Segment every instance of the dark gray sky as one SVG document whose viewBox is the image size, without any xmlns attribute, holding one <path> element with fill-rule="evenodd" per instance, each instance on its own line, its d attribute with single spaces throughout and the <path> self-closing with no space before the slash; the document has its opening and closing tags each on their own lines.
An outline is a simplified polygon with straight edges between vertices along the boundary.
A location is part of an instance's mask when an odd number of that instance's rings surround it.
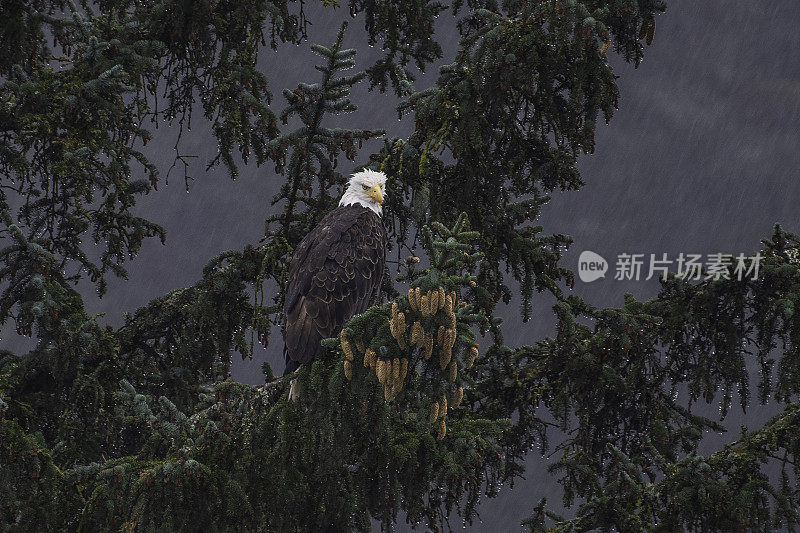
<svg viewBox="0 0 800 533">
<path fill-rule="evenodd" d="M 614 58 L 613 62 L 620 79 L 620 108 L 609 125 L 599 126 L 595 154 L 583 157 L 580 165 L 586 185 L 580 192 L 556 193 L 541 218 L 546 232 L 571 234 L 576 243 L 562 264 L 576 270 L 579 251 L 587 249 L 600 253 L 612 264 L 607 278 L 588 284 L 577 281 L 574 291 L 595 305 L 619 306 L 626 291 L 642 299 L 656 294 L 657 282 L 614 281 L 613 272 L 617 254 L 735 253 L 755 251 L 777 221 L 790 230 L 800 231 L 800 181 L 797 176 L 800 163 L 800 4 L 794 0 L 755 2 L 707 0 L 700 2 L 671 2 L 667 13 L 657 18 L 655 39 L 638 70 Z M 281 181 L 271 167 L 242 166 L 240 178 L 233 183 L 220 168 L 205 173 L 205 164 L 216 154 L 216 142 L 199 119 L 192 131 L 185 134 L 181 151 L 199 156 L 190 172 L 195 178 L 187 195 L 180 172 L 173 172 L 168 184 L 141 200 L 138 213 L 163 225 L 168 231 L 167 246 L 148 240 L 138 258 L 129 264 L 130 280 L 111 280 L 106 298 L 99 300 L 88 285 L 83 288 L 89 313 L 104 313 L 109 324 L 120 325 L 122 316 L 153 298 L 197 280 L 205 263 L 215 254 L 259 241 L 270 200 Z M 526 478 L 481 507 L 482 521 L 469 531 L 514 531 L 542 495 L 557 504 L 561 494 L 544 467 L 545 460 L 533 454 Z M 315 57 L 306 44 L 265 52 L 260 65 L 271 81 L 276 110 L 283 105 L 280 89 L 316 79 Z M 389 136 L 404 136 L 410 131 L 408 122 L 397 122 L 393 96 L 367 92 L 365 83 L 352 95 L 360 111 L 336 119 L 353 127 L 386 129 Z M 538 299 L 532 322 L 522 325 L 514 301 L 505 312 L 508 345 L 527 344 L 549 331 L 553 321 L 549 301 Z M 260 363 L 266 358 L 276 370 L 283 368 L 279 333 L 268 351 L 257 350 L 254 361 L 234 361 L 234 378 L 252 383 L 261 383 Z M 310 10 L 310 41 L 331 44 L 341 19 L 318 7 Z M 153 161 L 166 171 L 173 159 L 172 146 L 178 129 L 162 126 L 146 150 Z M 366 46 L 360 18 L 354 19 L 347 34 L 348 44 L 359 49 L 358 68 L 367 67 L 380 51 Z M 437 38 L 446 50 L 445 62 L 451 61 L 458 37 L 449 14 L 439 16 Z M 735 408 L 727 422 L 735 429 L 743 422 L 763 420 L 766 410 L 750 408 L 746 421 Z M 435 68 L 415 84 L 419 90 L 431 82 Z M 3 331 L 4 344 L 17 344 L 10 331 Z M 370 146 L 366 145 L 357 162 L 365 162 Z"/>
</svg>

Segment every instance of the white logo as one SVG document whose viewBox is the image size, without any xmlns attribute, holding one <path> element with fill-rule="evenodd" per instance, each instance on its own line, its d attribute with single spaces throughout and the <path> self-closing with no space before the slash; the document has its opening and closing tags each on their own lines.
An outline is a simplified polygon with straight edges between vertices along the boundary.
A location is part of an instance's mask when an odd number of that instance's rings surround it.
<svg viewBox="0 0 800 533">
<path fill-rule="evenodd" d="M 604 277 L 608 269 L 608 263 L 603 257 L 596 253 L 585 249 L 580 255 L 579 260 L 578 271 L 581 281 L 588 283 Z"/>
</svg>

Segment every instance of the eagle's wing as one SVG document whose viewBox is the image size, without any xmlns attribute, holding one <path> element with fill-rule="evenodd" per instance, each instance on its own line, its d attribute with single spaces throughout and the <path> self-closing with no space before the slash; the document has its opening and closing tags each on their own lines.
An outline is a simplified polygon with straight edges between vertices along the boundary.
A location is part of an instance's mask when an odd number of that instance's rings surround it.
<svg viewBox="0 0 800 533">
<path fill-rule="evenodd" d="M 286 318 L 285 329 L 285 340 L 287 364 L 293 366 L 311 361 L 322 352 L 321 339 L 336 336 L 345 322 L 354 315 L 363 312 L 373 303 L 378 293 L 384 269 L 386 238 L 381 219 L 370 210 L 359 206 L 338 207 L 326 216 L 315 229 L 305 237 L 295 252 L 290 267 L 286 301 L 284 308 Z"/>
</svg>

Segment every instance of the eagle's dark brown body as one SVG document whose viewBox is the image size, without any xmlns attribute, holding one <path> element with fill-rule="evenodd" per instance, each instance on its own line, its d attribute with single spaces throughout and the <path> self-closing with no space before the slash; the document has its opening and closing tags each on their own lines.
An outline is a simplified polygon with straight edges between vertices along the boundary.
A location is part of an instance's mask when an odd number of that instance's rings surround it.
<svg viewBox="0 0 800 533">
<path fill-rule="evenodd" d="M 285 339 L 286 373 L 293 371 L 302 364 L 313 360 L 325 350 L 320 343 L 321 339 L 337 336 L 345 322 L 353 316 L 364 311 L 377 300 L 384 269 L 386 246 L 386 233 L 380 218 L 374 211 L 360 205 L 339 206 L 326 215 L 322 220 L 300 243 L 293 255 L 288 276 L 288 285 L 284 307 L 285 321 L 284 335 Z"/>
</svg>

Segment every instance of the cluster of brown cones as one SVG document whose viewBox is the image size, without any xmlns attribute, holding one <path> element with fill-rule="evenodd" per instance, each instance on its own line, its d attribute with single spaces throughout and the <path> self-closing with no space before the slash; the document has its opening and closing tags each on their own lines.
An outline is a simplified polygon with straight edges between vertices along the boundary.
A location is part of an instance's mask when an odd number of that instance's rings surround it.
<svg viewBox="0 0 800 533">
<path fill-rule="evenodd" d="M 435 290 L 430 290 L 425 293 L 418 287 L 409 289 L 408 298 L 410 310 L 401 311 L 399 303 L 393 301 L 389 323 L 390 332 L 402 351 L 412 345 L 420 348 L 426 360 L 430 359 L 436 348 L 440 369 L 447 374 L 449 382 L 455 382 L 458 375 L 458 365 L 452 353 L 457 337 L 455 308 L 458 304 L 456 291 L 447 292 L 440 286 Z M 363 355 L 363 365 L 375 372 L 379 381 L 383 387 L 385 400 L 391 402 L 403 388 L 408 373 L 409 361 L 408 357 L 396 357 L 389 359 L 378 356 L 374 350 L 364 347 L 360 341 L 356 341 L 356 350 Z M 446 435 L 447 396 L 442 396 L 441 400 L 432 404 L 430 418 L 431 423 L 438 423 L 438 438 L 442 439 Z M 444 313 L 444 324 L 440 325 L 435 335 L 424 328 L 418 319 L 409 325 L 407 321 L 412 311 L 418 313 L 423 317 L 433 316 L 439 313 Z M 353 366 L 355 362 L 354 348 L 343 330 L 340 336 L 341 345 L 346 357 L 344 364 L 344 373 L 348 380 L 352 378 Z M 472 367 L 478 354 L 478 344 L 473 344 L 469 349 L 465 362 L 466 369 Z M 463 388 L 459 386 L 453 394 L 451 405 L 456 408 L 463 400 Z"/>
<path fill-rule="evenodd" d="M 443 287 L 439 286 L 436 290 L 431 290 L 424 294 L 419 287 L 409 289 L 408 298 L 411 309 L 418 312 L 424 317 L 431 316 L 441 312 L 445 314 L 446 325 L 440 325 L 436 337 L 436 344 L 439 348 L 439 363 L 442 370 L 448 369 L 449 375 L 453 376 L 451 381 L 455 380 L 457 370 L 453 364 L 452 370 L 448 368 L 452 358 L 452 350 L 456 340 L 456 316 L 454 311 L 457 301 L 455 290 L 447 294 Z M 433 353 L 434 345 L 434 338 L 432 334 L 424 330 L 419 321 L 415 321 L 411 328 L 410 343 L 421 348 L 426 359 L 430 358 Z"/>
<path fill-rule="evenodd" d="M 448 410 L 448 400 L 446 395 L 443 395 L 440 400 L 432 403 L 429 416 L 429 422 L 436 425 L 438 420 L 437 439 L 442 440 L 446 434 L 447 429 L 446 422 L 446 418 Z M 452 407 L 458 407 L 462 401 L 464 392 L 463 387 L 459 386 L 454 393 L 451 403 Z"/>
<path fill-rule="evenodd" d="M 409 361 L 406 357 L 389 359 L 379 358 L 374 350 L 365 347 L 359 340 L 356 347 L 357 351 L 364 354 L 363 365 L 374 370 L 383 388 L 386 401 L 391 401 L 402 388 L 408 373 Z M 355 361 L 355 353 L 353 347 L 343 330 L 340 335 L 341 346 L 345 354 L 344 369 L 345 376 L 348 380 L 352 379 L 353 366 Z"/>
</svg>

